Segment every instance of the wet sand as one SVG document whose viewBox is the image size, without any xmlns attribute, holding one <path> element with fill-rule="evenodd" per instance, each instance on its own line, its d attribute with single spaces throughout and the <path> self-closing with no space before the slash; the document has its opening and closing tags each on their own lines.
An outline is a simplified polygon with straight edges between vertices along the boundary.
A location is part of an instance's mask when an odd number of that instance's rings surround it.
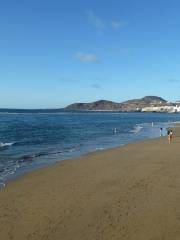
<svg viewBox="0 0 180 240">
<path fill-rule="evenodd" d="M 46 168 L 34 171 L 16 180 L 9 183 L 0 193 L 0 239 L 5 240 L 122 240 L 180 240 L 180 128 L 176 127 L 174 140 L 169 144 L 166 138 L 145 141 L 109 150 L 93 153 L 74 160 L 63 161 Z"/>
</svg>

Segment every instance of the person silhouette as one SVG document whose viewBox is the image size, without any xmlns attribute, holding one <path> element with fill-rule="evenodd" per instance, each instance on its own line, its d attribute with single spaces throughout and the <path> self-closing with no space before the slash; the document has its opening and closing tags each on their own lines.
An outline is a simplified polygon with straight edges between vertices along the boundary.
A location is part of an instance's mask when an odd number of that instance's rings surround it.
<svg viewBox="0 0 180 240">
<path fill-rule="evenodd" d="M 162 130 L 163 130 L 161 126 L 160 131 L 160 136 L 162 136 Z"/>
</svg>

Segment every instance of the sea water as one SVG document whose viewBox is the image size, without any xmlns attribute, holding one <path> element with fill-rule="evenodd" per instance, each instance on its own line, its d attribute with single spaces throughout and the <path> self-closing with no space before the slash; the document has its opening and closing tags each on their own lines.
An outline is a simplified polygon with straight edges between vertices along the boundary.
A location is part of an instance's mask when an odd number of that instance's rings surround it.
<svg viewBox="0 0 180 240">
<path fill-rule="evenodd" d="M 60 160 L 74 158 L 87 153 L 99 150 L 115 147 L 134 142 L 150 138 L 155 138 L 160 136 L 160 128 L 163 127 L 163 135 L 166 135 L 166 128 L 174 122 L 180 121 L 180 114 L 136 113 L 104 112 L 63 112 L 55 114 L 40 114 L 36 113 L 32 114 L 0 114 L 0 186 L 3 186 L 6 181 L 27 172 L 40 167 L 46 166 Z"/>
</svg>

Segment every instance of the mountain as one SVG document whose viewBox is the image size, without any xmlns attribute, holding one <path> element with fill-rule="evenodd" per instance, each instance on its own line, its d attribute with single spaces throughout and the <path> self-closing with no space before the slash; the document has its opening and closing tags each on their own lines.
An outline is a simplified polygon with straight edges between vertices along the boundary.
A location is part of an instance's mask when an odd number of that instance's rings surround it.
<svg viewBox="0 0 180 240">
<path fill-rule="evenodd" d="M 129 100 L 125 102 L 122 103 L 123 107 L 123 110 L 126 111 L 130 111 L 139 110 L 145 107 L 154 106 L 159 106 L 167 104 L 167 101 L 164 99 L 160 97 L 154 96 L 146 96 L 140 99 L 137 99 Z"/>
<path fill-rule="evenodd" d="M 168 102 L 166 100 L 160 97 L 154 96 L 147 96 L 140 99 L 134 99 L 130 100 L 120 103 L 104 100 L 100 100 L 95 102 L 87 103 L 76 103 L 69 105 L 64 109 L 66 110 L 78 110 L 105 111 L 140 111 L 143 107 L 154 106 L 159 106 L 164 105 Z"/>
<path fill-rule="evenodd" d="M 122 103 L 125 104 L 134 103 L 151 104 L 159 104 L 166 103 L 168 102 L 164 99 L 160 97 L 156 96 L 146 96 L 144 97 L 139 99 L 135 99 L 129 100 L 125 102 Z"/>
<path fill-rule="evenodd" d="M 104 100 L 100 100 L 95 102 L 89 103 L 76 103 L 69 105 L 64 109 L 69 110 L 95 110 L 93 111 L 100 110 L 109 110 L 107 111 L 121 110 L 122 106 L 120 103 L 113 102 L 111 101 Z"/>
</svg>

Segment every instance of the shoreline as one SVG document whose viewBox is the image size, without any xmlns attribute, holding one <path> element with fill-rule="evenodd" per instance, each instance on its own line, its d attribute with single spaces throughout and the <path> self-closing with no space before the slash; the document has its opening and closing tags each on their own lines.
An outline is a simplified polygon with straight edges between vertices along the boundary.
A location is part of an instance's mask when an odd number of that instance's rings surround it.
<svg viewBox="0 0 180 240">
<path fill-rule="evenodd" d="M 152 138 L 148 138 L 143 140 L 139 140 L 125 144 L 120 145 L 116 147 L 111 147 L 104 149 L 100 149 L 85 153 L 77 157 L 68 158 L 66 159 L 58 160 L 52 163 L 50 163 L 47 165 L 36 168 L 33 168 L 32 170 L 25 172 L 21 174 L 16 175 L 13 177 L 9 179 L 5 182 L 4 181 L 4 186 L 0 188 L 0 192 L 4 190 L 3 189 L 7 187 L 7 185 L 8 185 L 13 182 L 20 181 L 27 176 L 32 173 L 32 174 L 37 171 L 37 172 L 42 170 L 42 171 L 50 168 L 55 166 L 57 163 L 58 165 L 62 163 L 62 164 L 67 161 L 75 161 L 79 160 L 83 158 L 90 157 L 94 157 L 92 156 L 103 152 L 104 154 L 112 150 L 120 149 L 120 148 L 136 144 L 140 143 L 144 143 L 148 141 L 160 139 L 166 137 L 164 136 L 161 137 Z"/>
<path fill-rule="evenodd" d="M 35 170 L 24 175 L 8 183 L 6 187 L 0 192 L 0 238 L 8 240 L 12 239 L 17 240 L 61 239 L 66 240 L 74 239 L 83 240 L 101 239 L 106 240 L 112 239 L 117 240 L 121 239 L 126 240 L 163 239 L 168 240 L 180 238 L 180 208 L 179 204 L 180 196 L 179 190 L 180 178 L 179 143 L 180 145 L 180 127 L 174 128 L 175 136 L 172 143 L 168 143 L 167 138 L 150 139 L 140 142 L 125 145 L 117 148 L 100 151 L 72 160 L 58 162 L 45 168 Z"/>
<path fill-rule="evenodd" d="M 17 171 L 12 175 L 10 175 L 4 179 L 2 177 L 2 181 L 0 183 L 0 191 L 10 182 L 20 178 L 25 175 L 36 170 L 45 168 L 50 167 L 50 166 L 63 161 L 67 161 L 74 160 L 78 158 L 84 157 L 87 155 L 95 153 L 100 151 L 104 151 L 109 150 L 131 144 L 148 140 L 152 139 L 156 139 L 160 137 L 159 134 L 159 129 L 157 126 L 161 123 L 157 122 L 153 127 L 153 133 L 151 133 L 151 124 L 147 129 L 146 124 L 148 123 L 142 123 L 136 124 L 134 130 L 132 130 L 127 134 L 131 134 L 133 136 L 130 136 L 129 140 L 125 139 L 121 144 L 121 138 L 118 134 L 114 134 L 114 139 L 118 137 L 120 141 L 119 144 L 115 143 L 115 142 L 111 145 L 104 146 L 86 150 L 84 152 L 83 148 L 80 152 L 76 152 L 71 155 L 73 156 L 64 156 L 60 159 L 57 158 L 57 160 L 46 162 L 42 164 L 34 166 L 30 166 L 30 168 L 24 169 L 17 169 Z M 162 122 L 165 128 L 164 129 L 168 127 L 168 125 L 173 125 L 178 123 L 176 122 Z M 137 131 L 138 126 L 144 126 L 139 129 Z M 51 158 L 51 154 L 49 157 Z"/>
<path fill-rule="evenodd" d="M 148 138 L 141 140 L 135 140 L 131 142 L 119 145 L 114 147 L 114 146 L 106 148 L 98 149 L 88 152 L 82 154 L 76 157 L 67 158 L 63 159 L 57 160 L 54 162 L 37 167 L 35 167 L 21 173 L 16 174 L 12 177 L 7 179 L 5 182 L 1 182 L 0 185 L 0 193 L 8 184 L 17 180 L 19 180 L 27 175 L 36 171 L 42 170 L 48 168 L 57 164 L 60 164 L 65 161 L 75 161 L 79 159 L 88 157 L 92 155 L 97 154 L 101 152 L 106 152 L 106 151 L 118 149 L 122 147 L 138 143 L 142 143 L 148 141 L 159 139 L 160 139 L 166 136 L 164 136 L 160 137 Z"/>
<path fill-rule="evenodd" d="M 149 138 L 142 140 L 137 140 L 133 142 L 128 142 L 130 143 L 120 145 L 116 147 L 110 147 L 110 148 L 94 150 L 95 151 L 85 153 L 77 157 L 75 157 L 59 160 L 56 161 L 47 165 L 36 168 L 31 169 L 33 170 L 28 171 L 16 176 L 16 175 L 8 180 L 4 183 L 5 185 L 4 187 L 0 188 L 0 193 L 6 187 L 10 184 L 17 181 L 21 181 L 21 179 L 26 178 L 26 176 L 33 174 L 35 172 L 44 171 L 42 170 L 47 170 L 52 167 L 53 168 L 57 165 L 63 164 L 68 161 L 73 161 L 82 160 L 90 157 L 94 157 L 94 155 L 103 153 L 104 155 L 107 152 L 115 150 L 119 150 L 123 147 L 131 146 L 132 145 L 136 144 L 145 143 L 149 141 L 152 141 L 164 138 L 166 138 L 166 136 L 162 136 L 162 137 Z"/>
</svg>

